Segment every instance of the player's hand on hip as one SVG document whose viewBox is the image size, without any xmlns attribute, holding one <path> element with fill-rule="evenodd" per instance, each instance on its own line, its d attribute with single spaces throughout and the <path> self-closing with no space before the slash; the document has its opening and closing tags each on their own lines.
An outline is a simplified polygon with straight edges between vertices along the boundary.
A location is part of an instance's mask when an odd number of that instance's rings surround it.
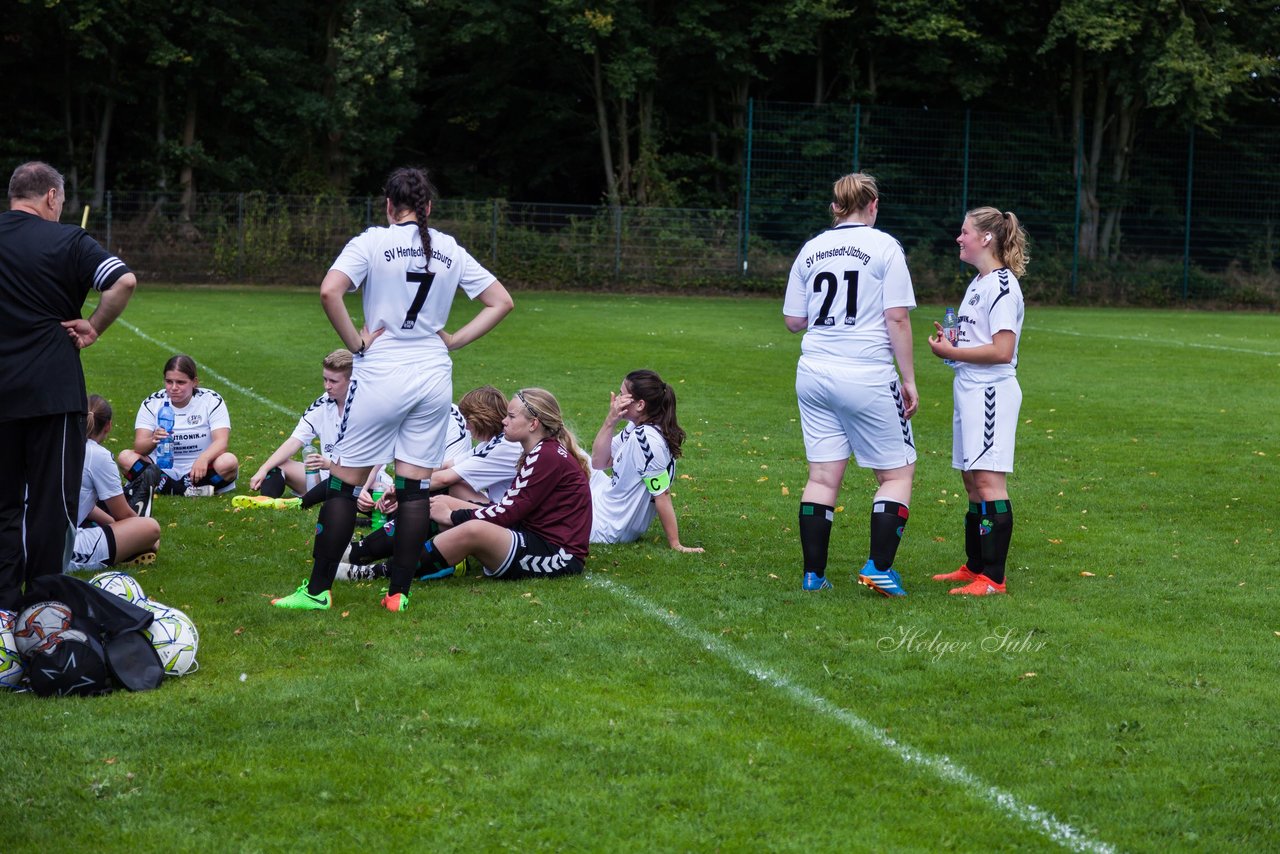
<svg viewBox="0 0 1280 854">
<path fill-rule="evenodd" d="M 61 324 L 77 349 L 84 349 L 92 345 L 98 339 L 98 332 L 87 319 L 82 318 L 69 321 L 63 321 Z"/>
</svg>

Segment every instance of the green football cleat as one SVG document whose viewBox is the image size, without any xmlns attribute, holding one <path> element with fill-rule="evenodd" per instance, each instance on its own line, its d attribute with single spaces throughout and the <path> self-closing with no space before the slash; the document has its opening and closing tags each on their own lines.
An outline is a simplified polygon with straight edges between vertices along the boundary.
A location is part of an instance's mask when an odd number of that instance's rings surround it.
<svg viewBox="0 0 1280 854">
<path fill-rule="evenodd" d="M 309 594 L 307 588 L 309 583 L 304 581 L 293 593 L 285 597 L 277 598 L 272 600 L 272 605 L 281 608 L 300 610 L 326 610 L 331 608 L 331 593 L 327 590 L 316 596 Z"/>
<path fill-rule="evenodd" d="M 385 594 L 381 601 L 382 606 L 388 610 L 394 612 L 402 612 L 408 609 L 409 593 L 399 593 L 393 595 Z"/>
</svg>

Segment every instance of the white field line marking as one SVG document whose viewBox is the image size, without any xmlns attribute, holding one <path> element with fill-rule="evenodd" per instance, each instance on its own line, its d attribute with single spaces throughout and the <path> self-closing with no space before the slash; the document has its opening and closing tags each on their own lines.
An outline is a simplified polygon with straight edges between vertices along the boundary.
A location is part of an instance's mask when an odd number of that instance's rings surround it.
<svg viewBox="0 0 1280 854">
<path fill-rule="evenodd" d="M 1168 339 L 1155 336 L 1119 336 L 1034 326 L 1024 326 L 1024 330 L 1086 338 L 1144 343 L 1167 346 L 1184 347 L 1240 353 L 1269 357 L 1280 356 L 1280 352 L 1263 351 L 1252 349 L 1211 344 L 1207 344 Z"/>
<path fill-rule="evenodd" d="M 665 624 L 683 638 L 700 645 L 723 658 L 738 669 L 788 695 L 798 703 L 846 725 L 849 729 L 896 755 L 905 763 L 921 766 L 945 780 L 982 795 L 1008 815 L 1024 823 L 1070 850 L 1111 854 L 1114 850 L 1110 845 L 1093 839 L 1032 804 L 1024 803 L 1012 794 L 988 785 L 944 756 L 932 757 L 894 739 L 861 717 L 755 663 L 717 638 L 691 625 L 620 584 L 589 574 L 587 583 L 606 590 Z M 205 367 L 203 371 L 227 386 L 273 409 L 289 415 L 293 412 Z M 144 333 L 134 325 L 118 319 L 118 323 L 145 340 L 172 352 L 174 348 Z"/>
<path fill-rule="evenodd" d="M 236 383 L 207 366 L 207 364 L 201 363 L 199 369 L 202 376 L 207 375 L 217 380 L 222 386 L 230 388 L 270 408 L 287 415 L 295 415 L 300 411 L 291 410 L 276 403 L 243 386 Z M 116 324 L 125 327 L 142 339 L 172 353 L 182 352 L 169 345 L 144 333 L 141 329 L 122 319 L 117 319 Z"/>
<path fill-rule="evenodd" d="M 1084 852 L 1114 852 L 1109 844 L 1092 838 L 1036 806 L 1025 802 L 1008 792 L 987 784 L 945 756 L 931 756 L 888 736 L 884 731 L 854 713 L 840 707 L 823 697 L 756 663 L 716 637 L 690 624 L 621 584 L 590 573 L 586 578 L 588 584 L 605 589 L 655 619 L 665 624 L 677 634 L 728 661 L 731 665 L 788 696 L 798 704 L 843 724 L 851 731 L 895 755 L 906 764 L 920 766 L 946 781 L 958 785 L 968 793 L 975 794 L 996 805 L 1004 813 L 1070 850 Z"/>
</svg>

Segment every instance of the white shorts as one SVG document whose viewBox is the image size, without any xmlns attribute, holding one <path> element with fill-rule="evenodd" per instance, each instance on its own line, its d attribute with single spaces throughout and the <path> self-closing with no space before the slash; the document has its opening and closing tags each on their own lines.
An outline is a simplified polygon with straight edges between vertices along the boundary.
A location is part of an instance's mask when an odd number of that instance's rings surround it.
<svg viewBox="0 0 1280 854">
<path fill-rule="evenodd" d="M 807 458 L 809 462 L 820 463 L 847 460 L 852 454 L 860 467 L 881 470 L 897 469 L 913 463 L 918 459 L 910 423 L 906 418 L 896 373 L 892 365 L 836 365 L 802 358 L 797 369 L 796 387 Z"/>
<path fill-rule="evenodd" d="M 993 382 L 966 382 L 957 378 L 953 385 L 953 467 L 963 471 L 982 470 L 1008 473 L 1013 471 L 1015 438 L 1022 393 L 1016 378 L 1008 378 Z"/>
<path fill-rule="evenodd" d="M 418 364 L 396 364 L 384 366 L 369 366 L 357 360 L 349 388 L 347 402 L 332 454 L 342 466 L 357 467 L 381 465 L 393 459 L 434 470 L 444 462 L 452 394 L 451 372 L 438 370 L 426 371 Z"/>
<path fill-rule="evenodd" d="M 111 536 L 107 528 L 94 527 L 90 528 L 76 528 L 72 559 L 68 568 L 73 571 L 100 569 L 106 567 L 111 556 Z"/>
</svg>

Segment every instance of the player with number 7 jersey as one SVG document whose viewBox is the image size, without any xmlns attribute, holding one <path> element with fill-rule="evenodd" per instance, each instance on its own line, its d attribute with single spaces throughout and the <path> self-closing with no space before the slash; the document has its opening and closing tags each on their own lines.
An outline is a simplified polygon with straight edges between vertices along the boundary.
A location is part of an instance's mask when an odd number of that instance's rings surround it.
<svg viewBox="0 0 1280 854">
<path fill-rule="evenodd" d="M 449 354 L 489 332 L 514 307 L 504 286 L 451 237 L 427 225 L 435 192 L 424 169 L 402 168 L 390 173 L 385 188 L 387 225 L 368 229 L 348 242 L 320 284 L 323 309 L 344 344 L 354 355 L 352 377 L 335 445 L 326 501 L 320 511 L 313 551 L 314 563 L 310 580 L 292 594 L 272 601 L 278 608 L 327 609 L 338 564 L 355 528 L 356 496 L 373 467 L 395 460 L 398 534 L 390 565 L 390 586 L 381 603 L 390 611 L 405 611 L 422 541 L 426 540 L 430 523 L 428 496 L 431 473 L 443 463 L 452 401 L 452 365 Z M 483 309 L 452 334 L 444 329 L 457 290 L 482 303 Z M 343 301 L 344 293 L 362 292 L 364 328 L 357 329 Z"/>
</svg>

